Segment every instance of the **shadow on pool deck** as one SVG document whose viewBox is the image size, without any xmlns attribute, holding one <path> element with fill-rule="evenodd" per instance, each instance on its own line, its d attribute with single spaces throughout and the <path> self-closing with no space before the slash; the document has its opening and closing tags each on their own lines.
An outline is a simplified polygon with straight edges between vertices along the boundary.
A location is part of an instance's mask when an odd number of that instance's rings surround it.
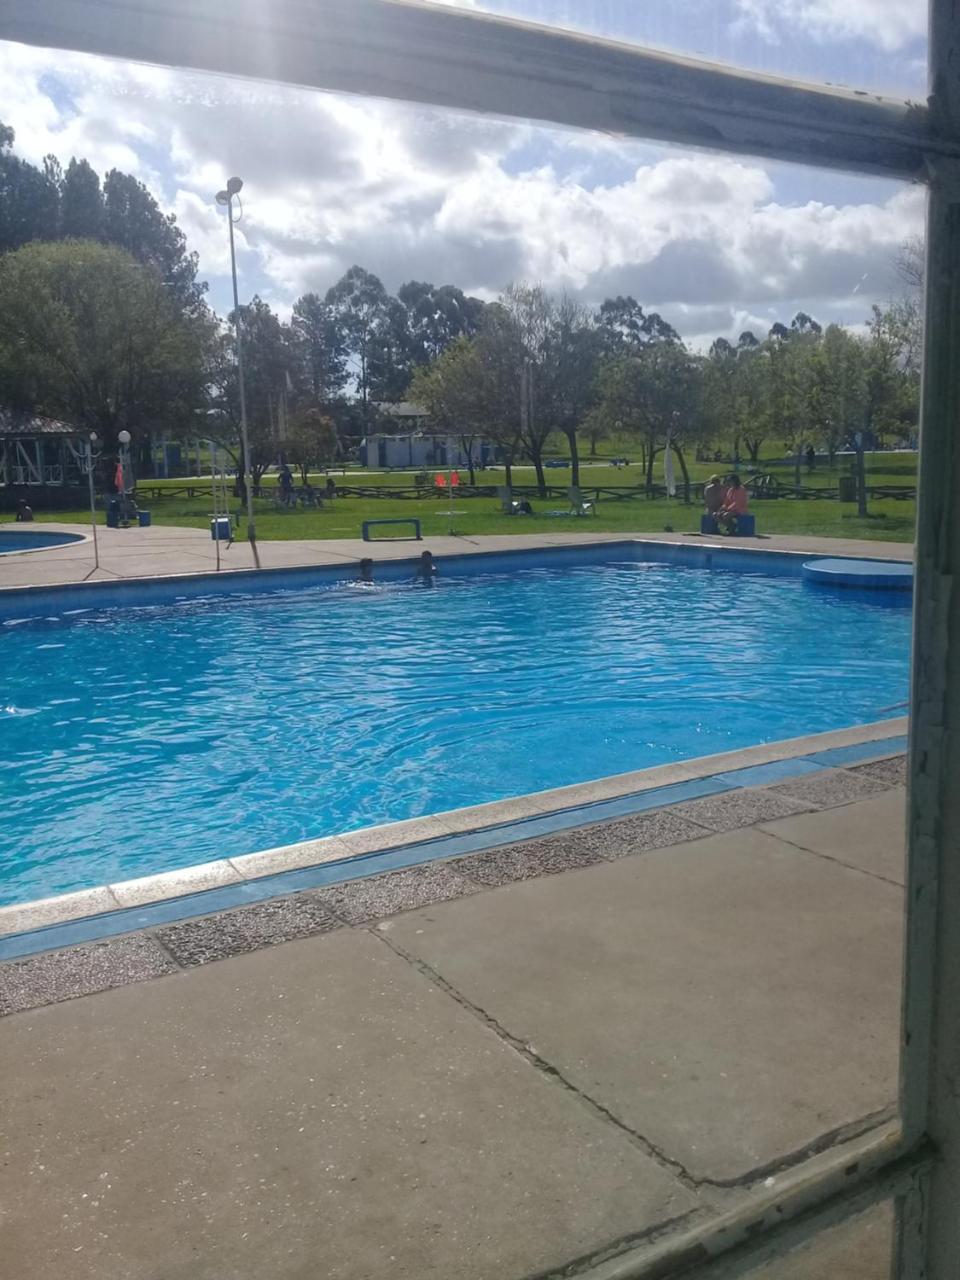
<svg viewBox="0 0 960 1280">
<path fill-rule="evenodd" d="M 899 762 L 841 771 L 797 797 L 812 811 L 756 824 L 763 805 L 745 806 L 740 830 L 700 801 L 674 807 L 685 840 L 664 848 L 617 823 L 598 825 L 589 863 L 568 832 L 540 841 L 512 860 L 499 851 L 353 883 L 0 967 L 0 1003 L 20 1011 L 0 1022 L 6 1098 L 0 1201 L 5 1207 L 3 1254 L 9 1275 L 84 1280 L 290 1280 L 310 1277 L 508 1280 L 552 1274 L 710 1217 L 786 1177 L 813 1152 L 826 1151 L 889 1120 L 895 1098 L 899 1012 L 903 802 Z M 757 1275 L 757 1280 L 796 1280 L 825 1274 L 879 1280 L 888 1273 L 889 1224 L 874 1216 Z M 805 787 L 800 778 L 776 786 L 782 795 Z M 869 782 L 883 789 L 858 800 Z"/>
</svg>

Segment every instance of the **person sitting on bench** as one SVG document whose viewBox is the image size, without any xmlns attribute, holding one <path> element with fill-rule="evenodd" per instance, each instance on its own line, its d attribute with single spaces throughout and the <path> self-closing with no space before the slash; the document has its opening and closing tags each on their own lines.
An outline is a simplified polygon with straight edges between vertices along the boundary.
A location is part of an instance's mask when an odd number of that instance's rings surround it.
<svg viewBox="0 0 960 1280">
<path fill-rule="evenodd" d="M 710 477 L 704 488 L 703 497 L 706 513 L 714 518 L 724 505 L 725 489 L 719 475 L 715 474 Z"/>
<path fill-rule="evenodd" d="M 725 533 L 736 533 L 740 517 L 747 515 L 749 498 L 748 492 L 741 482 L 739 475 L 733 473 L 729 478 L 729 484 L 724 495 L 723 503 L 716 513 L 715 517 L 718 525 Z"/>
</svg>

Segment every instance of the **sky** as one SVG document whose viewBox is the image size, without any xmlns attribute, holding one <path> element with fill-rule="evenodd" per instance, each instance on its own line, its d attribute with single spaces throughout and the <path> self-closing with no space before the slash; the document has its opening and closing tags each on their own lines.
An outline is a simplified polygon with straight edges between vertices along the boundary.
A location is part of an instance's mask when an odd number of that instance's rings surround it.
<svg viewBox="0 0 960 1280">
<path fill-rule="evenodd" d="M 924 196 L 920 187 L 419 107 L 127 63 L 0 42 L 0 119 L 16 129 L 16 152 L 28 159 L 85 157 L 102 173 L 113 166 L 136 175 L 178 220 L 210 286 L 210 303 L 223 314 L 230 308 L 227 224 L 213 197 L 234 172 L 244 178 L 243 217 L 237 229 L 241 300 L 257 292 L 285 317 L 301 292 L 324 292 L 353 262 L 377 273 L 391 292 L 409 278 L 452 284 L 489 300 L 512 281 L 532 280 L 596 306 L 605 296 L 628 293 L 666 317 L 695 348 L 750 327 L 759 334 L 802 309 L 824 323 L 864 324 L 872 302 L 886 302 L 899 288 L 894 265 L 899 245 L 922 230 Z M 769 72 L 923 99 L 926 75 L 926 0 L 577 0 L 435 0 L 583 30 Z"/>
</svg>

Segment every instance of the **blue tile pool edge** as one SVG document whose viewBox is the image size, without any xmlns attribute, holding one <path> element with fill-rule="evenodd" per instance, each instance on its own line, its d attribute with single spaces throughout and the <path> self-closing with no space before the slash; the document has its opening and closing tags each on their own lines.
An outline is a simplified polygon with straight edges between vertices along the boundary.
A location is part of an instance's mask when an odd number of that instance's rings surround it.
<svg viewBox="0 0 960 1280">
<path fill-rule="evenodd" d="M 800 755 L 762 765 L 747 766 L 611 798 L 564 808 L 488 827 L 268 875 L 136 907 L 129 907 L 0 937 L 0 963 L 83 943 L 95 942 L 142 930 L 252 905 L 297 892 L 360 879 L 431 862 L 451 859 L 475 852 L 719 794 L 899 754 L 907 749 L 906 735 L 896 735 Z"/>
</svg>

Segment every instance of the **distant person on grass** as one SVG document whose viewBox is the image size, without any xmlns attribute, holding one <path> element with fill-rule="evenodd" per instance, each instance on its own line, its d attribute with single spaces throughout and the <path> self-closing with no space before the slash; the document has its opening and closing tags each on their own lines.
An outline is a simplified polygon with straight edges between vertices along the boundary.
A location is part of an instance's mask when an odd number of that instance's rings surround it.
<svg viewBox="0 0 960 1280">
<path fill-rule="evenodd" d="M 32 509 L 23 498 L 17 500 L 17 506 L 15 520 L 17 522 L 34 522 L 34 515 Z"/>
<path fill-rule="evenodd" d="M 724 505 L 725 489 L 719 475 L 713 474 L 709 479 L 704 488 L 703 495 L 704 504 L 707 514 L 715 517 Z"/>
<path fill-rule="evenodd" d="M 725 492 L 723 504 L 716 513 L 715 517 L 720 528 L 727 533 L 736 533 L 740 517 L 748 514 L 749 495 L 738 474 L 733 474 L 729 477 L 728 486 Z"/>
</svg>

